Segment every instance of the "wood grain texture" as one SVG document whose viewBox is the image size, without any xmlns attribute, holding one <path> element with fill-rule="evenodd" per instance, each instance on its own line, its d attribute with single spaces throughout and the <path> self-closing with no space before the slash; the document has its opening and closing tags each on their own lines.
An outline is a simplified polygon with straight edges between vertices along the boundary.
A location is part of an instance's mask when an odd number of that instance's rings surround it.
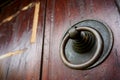
<svg viewBox="0 0 120 80">
<path fill-rule="evenodd" d="M 43 36 L 44 21 L 45 7 L 45 1 L 43 0 L 41 0 L 41 5 L 40 10 L 38 16 L 38 23 L 37 32 L 36 37 L 37 35 L 36 42 L 33 44 L 30 43 L 30 42 L 32 31 L 33 19 L 34 15 L 35 7 L 33 7 L 20 11 L 18 15 L 9 21 L 5 22 L 4 24 L 0 25 L 0 55 L 4 55 L 6 53 L 13 52 L 18 50 L 18 51 L 22 49 L 27 48 L 27 50 L 20 54 L 13 55 L 12 57 L 8 57 L 1 60 L 0 61 L 0 80 L 39 80 L 41 73 L 40 75 L 41 63 L 42 48 Z M 27 5 L 31 3 L 32 2 L 38 2 L 39 0 L 14 0 L 14 2 L 5 7 L 0 14 L 0 21 L 1 21 L 15 13 L 23 8 Z"/>
<path fill-rule="evenodd" d="M 34 6 L 35 6 L 36 3 L 35 2 L 31 2 L 31 3 L 25 6 L 21 9 L 17 11 L 13 14 L 9 16 L 8 17 L 3 19 L 0 23 L 0 26 L 2 24 L 10 21 L 14 18 L 22 11 L 24 11 Z"/>
<path fill-rule="evenodd" d="M 25 48 L 21 50 L 18 50 L 6 53 L 2 55 L 0 55 L 0 60 L 4 59 L 5 58 L 11 57 L 11 56 L 24 53 L 27 49 L 28 48 Z"/>
<path fill-rule="evenodd" d="M 120 80 L 120 57 L 119 59 L 120 53 L 120 18 L 118 10 L 114 0 L 47 0 L 47 5 L 46 22 L 45 35 L 44 48 L 43 65 L 43 69 L 42 80 Z M 94 19 L 99 20 L 109 25 L 112 30 L 114 34 L 114 45 L 112 50 L 108 58 L 100 65 L 92 69 L 83 71 L 81 70 L 74 70 L 67 67 L 63 64 L 60 58 L 59 48 L 62 37 L 65 31 L 73 25 L 78 22 L 86 19 Z"/>
</svg>

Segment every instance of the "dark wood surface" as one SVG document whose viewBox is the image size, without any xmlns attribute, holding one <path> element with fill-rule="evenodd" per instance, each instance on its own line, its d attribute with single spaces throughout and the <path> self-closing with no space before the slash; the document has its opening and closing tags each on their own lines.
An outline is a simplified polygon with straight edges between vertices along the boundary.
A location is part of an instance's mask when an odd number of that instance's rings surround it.
<svg viewBox="0 0 120 80">
<path fill-rule="evenodd" d="M 0 59 L 0 80 L 120 80 L 120 57 L 119 59 L 120 53 L 120 37 L 120 14 L 114 0 L 39 0 L 14 0 L 14 2 L 3 8 L 2 9 L 0 13 L 0 55 L 4 55 L 8 53 L 9 52 L 23 49 L 27 49 L 24 53 L 18 54 L 2 59 Z M 114 43 L 113 48 L 109 56 L 103 63 L 93 69 L 81 71 L 83 70 L 74 70 L 67 67 L 63 64 L 60 58 L 60 56 L 59 49 L 61 40 L 65 31 L 73 25 L 78 22 L 86 19 L 94 19 L 99 20 L 109 25 L 113 32 L 114 36 Z M 31 35 L 32 33 L 33 21 L 35 6 L 29 8 L 23 11 L 21 11 L 20 10 L 25 6 L 34 2 L 40 2 L 40 7 L 38 24 L 37 33 L 37 39 L 35 43 L 33 44 L 30 43 Z M 4 22 L 3 20 L 7 18 L 17 12 L 17 11 L 20 11 L 15 17 L 9 21 Z"/>
<path fill-rule="evenodd" d="M 23 11 L 21 9 L 26 6 L 30 4 L 30 3 L 39 2 L 38 0 L 14 0 L 14 2 L 13 2 L 7 6 L 3 8 L 1 12 L 0 13 L 0 22 L 1 22 L 8 17 L 15 14 L 18 11 L 20 11 L 19 14 L 9 21 L 7 21 L 1 24 L 0 27 L 0 55 L 4 55 L 9 52 L 24 49 L 28 49 L 23 53 L 14 55 L 10 57 L 5 58 L 0 60 L 0 80 L 39 80 L 40 78 L 41 60 L 42 50 L 43 34 L 44 24 L 45 6 L 45 0 L 41 0 L 40 3 L 41 4 L 39 14 L 39 19 L 37 31 L 37 39 L 35 43 L 33 44 L 30 43 L 31 35 L 32 33 L 33 21 L 35 6 L 29 8 Z"/>
<path fill-rule="evenodd" d="M 115 0 L 48 0 L 47 3 L 46 23 L 45 34 L 44 50 L 43 63 L 42 80 L 120 80 L 120 57 L 119 59 L 120 53 L 120 18 L 119 14 L 118 9 L 114 1 Z M 62 37 L 65 31 L 73 25 L 78 22 L 86 19 L 94 19 L 99 20 L 109 25 L 112 30 L 114 34 L 114 45 L 112 50 L 108 58 L 100 65 L 92 69 L 83 71 L 79 70 L 74 70 L 67 67 L 63 64 L 60 58 L 59 48 Z"/>
</svg>

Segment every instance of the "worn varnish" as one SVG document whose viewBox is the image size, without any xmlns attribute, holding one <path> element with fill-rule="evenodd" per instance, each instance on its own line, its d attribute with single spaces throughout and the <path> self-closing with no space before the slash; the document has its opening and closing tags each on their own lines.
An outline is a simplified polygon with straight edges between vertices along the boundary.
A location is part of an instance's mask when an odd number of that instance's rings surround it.
<svg viewBox="0 0 120 80">
<path fill-rule="evenodd" d="M 120 57 L 119 59 L 120 53 L 120 43 L 119 39 L 120 35 L 120 18 L 119 14 L 118 9 L 114 1 L 115 0 L 48 0 L 47 3 L 46 22 L 45 34 L 44 51 L 43 61 L 42 80 L 120 80 Z M 88 70 L 83 70 L 85 71 L 79 70 L 74 70 L 67 67 L 63 64 L 60 58 L 59 49 L 61 40 L 63 35 L 66 30 L 76 23 L 82 20 L 86 20 L 84 19 L 95 19 L 103 22 L 109 25 L 112 30 L 114 34 L 114 45 L 112 50 L 108 58 L 100 65 L 95 68 Z"/>
<path fill-rule="evenodd" d="M 1 9 L 0 16 L 0 55 L 5 58 L 0 59 L 0 80 L 120 80 L 120 58 L 119 60 L 120 52 L 120 37 L 120 15 L 119 8 L 118 4 L 117 6 L 115 0 L 14 0 L 13 2 Z M 78 22 L 86 19 L 93 19 L 101 21 L 104 23 L 108 24 L 111 29 L 112 29 L 114 36 L 114 45 L 112 50 L 109 56 L 103 63 L 96 67 L 92 69 L 88 70 L 74 70 L 67 67 L 63 64 L 61 58 L 60 60 L 60 56 L 59 49 L 61 40 L 65 31 L 73 25 Z M 37 8 L 35 13 L 35 4 L 39 2 L 40 4 L 39 9 Z M 31 45 L 31 39 L 33 38 L 34 39 Z M 6 54 L 10 54 L 6 56 L 4 56 Z M 38 16 L 33 16 L 36 14 Z M 35 28 L 33 25 L 34 22 Z M 33 33 L 34 37 L 34 38 L 32 36 Z"/>
<path fill-rule="evenodd" d="M 5 22 L 0 25 L 0 55 L 2 55 L 2 59 L 0 59 L 0 80 L 39 80 L 40 78 L 41 60 L 42 50 L 43 34 L 44 24 L 45 6 L 45 0 L 40 0 L 42 1 L 36 0 L 15 0 L 10 4 L 8 5 L 3 8 L 2 9 L 0 13 L 0 22 L 4 21 Z M 35 9 L 35 5 L 37 3 L 41 3 L 41 6 L 38 11 L 38 20 L 36 34 L 37 37 L 35 43 L 33 44 L 32 45 L 30 41 L 32 32 L 33 24 L 34 13 Z M 29 4 L 34 4 L 30 7 L 29 8 Z M 6 21 L 3 20 L 7 19 L 6 20 Z M 9 17 L 12 16 L 14 17 Z M 24 50 L 26 51 L 21 51 Z"/>
</svg>

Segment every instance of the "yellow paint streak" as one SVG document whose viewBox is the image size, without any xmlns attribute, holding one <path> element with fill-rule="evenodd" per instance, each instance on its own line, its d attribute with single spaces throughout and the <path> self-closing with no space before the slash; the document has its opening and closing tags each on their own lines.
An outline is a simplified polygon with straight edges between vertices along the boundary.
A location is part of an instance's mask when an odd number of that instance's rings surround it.
<svg viewBox="0 0 120 80">
<path fill-rule="evenodd" d="M 19 11 L 15 13 L 15 14 L 8 17 L 1 22 L 4 23 L 10 21 L 21 12 Z"/>
<path fill-rule="evenodd" d="M 9 52 L 5 54 L 0 56 L 0 59 L 3 59 L 14 55 L 24 53 L 27 49 L 26 47 L 25 49 L 19 50 L 13 52 Z"/>
<path fill-rule="evenodd" d="M 22 8 L 21 11 L 24 11 L 31 7 L 33 7 L 33 5 L 35 4 L 31 3 L 30 4 Z"/>
<path fill-rule="evenodd" d="M 31 37 L 31 41 L 29 42 L 34 43 L 36 42 L 36 36 L 38 23 L 38 19 L 40 6 L 40 2 L 37 2 L 35 5 L 34 17 L 33 22 L 32 33 Z"/>
<path fill-rule="evenodd" d="M 21 9 L 21 10 L 18 11 L 14 14 L 4 19 L 0 24 L 0 25 L 9 21 L 10 21 L 20 13 L 20 11 L 24 11 L 34 6 L 36 4 L 33 3 L 31 3 L 29 4 Z"/>
</svg>

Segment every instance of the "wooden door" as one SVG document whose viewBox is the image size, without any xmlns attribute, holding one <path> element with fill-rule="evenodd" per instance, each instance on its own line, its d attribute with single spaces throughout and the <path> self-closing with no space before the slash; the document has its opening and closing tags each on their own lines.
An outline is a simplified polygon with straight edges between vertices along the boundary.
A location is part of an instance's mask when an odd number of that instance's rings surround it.
<svg viewBox="0 0 120 80">
<path fill-rule="evenodd" d="M 39 80 L 41 75 L 41 66 L 42 52 L 44 25 L 45 9 L 45 5 L 46 1 L 44 0 L 38 1 L 40 0 L 12 0 L 10 3 L 2 7 L 1 6 L 0 17 L 0 80 Z"/>
<path fill-rule="evenodd" d="M 120 44 L 119 38 L 120 30 L 120 15 L 119 17 L 120 14 L 114 0 L 47 0 L 46 20 L 44 43 L 44 48 L 42 72 L 42 80 L 120 80 L 120 57 L 119 59 L 120 53 L 120 48 L 119 44 Z M 96 67 L 92 69 L 88 70 L 77 70 L 71 69 L 67 67 L 63 64 L 61 59 L 59 49 L 61 40 L 65 31 L 73 25 L 78 22 L 82 20 L 86 20 L 87 19 L 91 19 L 100 20 L 108 24 L 112 30 L 114 35 L 114 44 L 111 52 L 109 56 L 103 63 Z"/>
<path fill-rule="evenodd" d="M 119 9 L 115 2 L 115 0 L 13 0 L 10 4 L 1 8 L 0 15 L 0 80 L 120 80 L 120 62 L 119 55 L 120 57 L 119 43 L 120 45 L 119 37 L 120 31 L 119 26 L 120 28 L 120 22 Z M 73 25 L 78 22 L 87 19 L 93 19 L 102 21 L 107 24 L 108 24 L 111 29 L 113 32 L 114 38 L 114 42 L 113 47 L 108 57 L 103 63 L 96 67 L 92 69 L 86 70 L 77 70 L 71 69 L 64 65 L 60 57 L 60 51 L 59 53 L 60 43 L 64 34 L 66 30 L 67 30 Z"/>
</svg>

